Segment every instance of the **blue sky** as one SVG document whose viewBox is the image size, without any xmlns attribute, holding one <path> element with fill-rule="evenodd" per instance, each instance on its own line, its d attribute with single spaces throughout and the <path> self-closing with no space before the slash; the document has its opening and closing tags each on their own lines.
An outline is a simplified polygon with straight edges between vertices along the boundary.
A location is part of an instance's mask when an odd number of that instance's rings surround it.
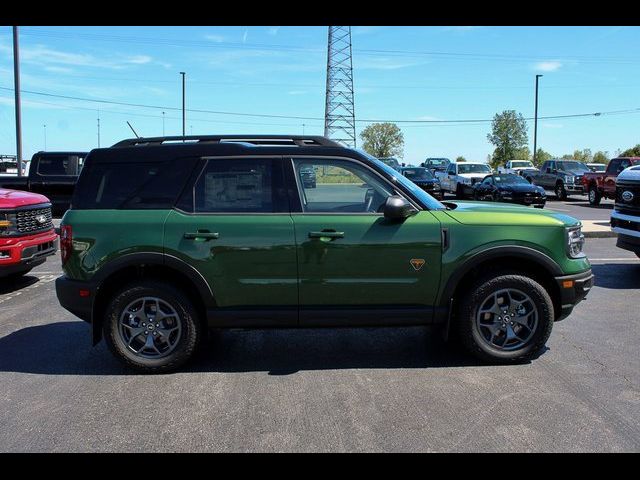
<svg viewBox="0 0 640 480">
<path fill-rule="evenodd" d="M 496 112 L 512 108 L 526 116 L 534 116 L 534 74 L 544 74 L 540 82 L 539 116 L 548 116 L 624 110 L 640 108 L 640 28 L 633 27 L 368 27 L 352 27 L 356 117 L 362 119 L 421 120 L 491 119 Z M 49 94 L 166 107 L 165 134 L 181 134 L 181 71 L 187 72 L 187 109 L 323 118 L 324 110 L 327 28 L 275 26 L 227 27 L 43 27 L 20 27 L 22 89 Z M 133 136 L 126 123 L 128 119 L 141 136 L 162 135 L 163 109 L 105 104 L 23 93 L 23 152 L 25 159 L 44 147 L 45 126 L 47 150 L 91 149 L 97 146 L 97 119 L 99 110 L 101 147 Z M 556 156 L 583 148 L 608 151 L 610 155 L 640 142 L 640 112 L 538 121 L 538 145 Z M 490 123 L 473 124 L 402 124 L 405 140 L 405 162 L 416 163 L 429 156 L 463 157 L 484 162 L 493 149 L 486 139 Z M 300 133 L 323 134 L 323 121 L 187 112 L 187 133 Z M 15 154 L 13 86 L 12 28 L 0 26 L 0 153 Z M 533 124 L 529 125 L 530 148 L 533 142 Z M 367 125 L 359 122 L 358 131 Z"/>
</svg>

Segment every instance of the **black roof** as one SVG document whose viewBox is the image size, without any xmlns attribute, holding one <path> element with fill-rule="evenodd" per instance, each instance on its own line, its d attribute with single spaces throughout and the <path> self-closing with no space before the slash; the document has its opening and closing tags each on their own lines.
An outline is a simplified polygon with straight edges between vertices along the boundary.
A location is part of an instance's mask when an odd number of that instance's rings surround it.
<svg viewBox="0 0 640 480">
<path fill-rule="evenodd" d="M 287 155 L 338 155 L 362 159 L 366 157 L 354 150 L 343 146 L 331 140 L 321 136 L 281 135 L 208 135 L 206 136 L 185 136 L 138 138 L 123 140 L 108 148 L 93 149 L 90 153 L 91 161 L 121 162 L 126 163 L 134 159 L 138 161 L 163 161 L 179 157 L 198 156 L 231 156 L 266 155 L 280 156 Z"/>
</svg>

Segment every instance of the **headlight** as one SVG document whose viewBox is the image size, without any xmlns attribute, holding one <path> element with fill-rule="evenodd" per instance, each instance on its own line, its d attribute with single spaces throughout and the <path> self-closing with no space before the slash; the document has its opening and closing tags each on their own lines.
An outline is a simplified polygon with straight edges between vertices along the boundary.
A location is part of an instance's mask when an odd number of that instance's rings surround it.
<svg viewBox="0 0 640 480">
<path fill-rule="evenodd" d="M 566 239 L 567 253 L 570 258 L 577 258 L 584 257 L 583 248 L 585 242 L 585 238 L 581 230 L 581 226 L 577 227 L 571 227 L 566 229 Z"/>
<path fill-rule="evenodd" d="M 566 176 L 565 179 L 566 183 L 571 184 L 573 184 L 575 179 L 575 177 L 573 176 Z"/>
<path fill-rule="evenodd" d="M 472 181 L 470 178 L 461 177 L 461 182 L 465 184 L 469 184 L 470 185 Z"/>
<path fill-rule="evenodd" d="M 4 236 L 11 235 L 16 233 L 16 223 L 15 214 L 10 213 L 6 213 L 0 212 L 0 236 Z"/>
</svg>

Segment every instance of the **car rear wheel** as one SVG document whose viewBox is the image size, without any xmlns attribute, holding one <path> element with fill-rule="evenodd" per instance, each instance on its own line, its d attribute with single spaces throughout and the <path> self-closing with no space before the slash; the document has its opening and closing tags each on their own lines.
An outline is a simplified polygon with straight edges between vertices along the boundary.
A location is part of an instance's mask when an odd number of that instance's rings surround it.
<svg viewBox="0 0 640 480">
<path fill-rule="evenodd" d="M 600 203 L 601 199 L 601 195 L 598 191 L 596 186 L 592 185 L 590 185 L 588 193 L 588 197 L 590 205 L 594 206 L 598 206 Z"/>
<path fill-rule="evenodd" d="M 469 352 L 483 360 L 496 363 L 512 363 L 531 359 L 544 345 L 550 336 L 553 325 L 554 313 L 552 300 L 546 290 L 537 282 L 531 278 L 522 275 L 497 273 L 481 278 L 473 284 L 469 290 L 470 295 L 464 295 L 457 317 L 457 323 L 460 340 Z"/>
<path fill-rule="evenodd" d="M 103 327 L 104 336 L 109 347 L 113 354 L 126 365 L 142 373 L 162 373 L 175 370 L 187 362 L 197 349 L 201 336 L 200 323 L 197 312 L 190 300 L 179 290 L 170 285 L 154 281 L 142 281 L 125 287 L 114 296 L 106 309 Z"/>
</svg>

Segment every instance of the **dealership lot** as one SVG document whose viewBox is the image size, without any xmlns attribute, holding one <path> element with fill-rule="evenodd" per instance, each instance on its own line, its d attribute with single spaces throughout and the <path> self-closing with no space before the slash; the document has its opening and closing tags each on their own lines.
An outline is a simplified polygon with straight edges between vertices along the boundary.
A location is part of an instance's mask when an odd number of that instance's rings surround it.
<svg viewBox="0 0 640 480">
<path fill-rule="evenodd" d="M 533 363 L 511 366 L 487 366 L 444 344 L 425 328 L 327 329 L 266 331 L 234 330 L 212 333 L 207 350 L 180 373 L 156 376 L 139 376 L 124 370 L 102 344 L 91 348 L 89 326 L 58 306 L 53 281 L 60 273 L 60 258 L 52 258 L 18 283 L 0 284 L 0 451 L 465 451 L 637 451 L 640 447 L 640 359 L 637 354 L 640 321 L 632 298 L 640 286 L 640 261 L 631 253 L 615 248 L 615 238 L 588 238 L 586 248 L 596 276 L 595 287 L 568 319 L 556 324 L 547 347 Z M 548 207 L 580 218 L 607 221 L 609 213 L 606 202 L 598 210 L 582 206 L 582 199 L 564 202 L 549 201 Z"/>
</svg>

